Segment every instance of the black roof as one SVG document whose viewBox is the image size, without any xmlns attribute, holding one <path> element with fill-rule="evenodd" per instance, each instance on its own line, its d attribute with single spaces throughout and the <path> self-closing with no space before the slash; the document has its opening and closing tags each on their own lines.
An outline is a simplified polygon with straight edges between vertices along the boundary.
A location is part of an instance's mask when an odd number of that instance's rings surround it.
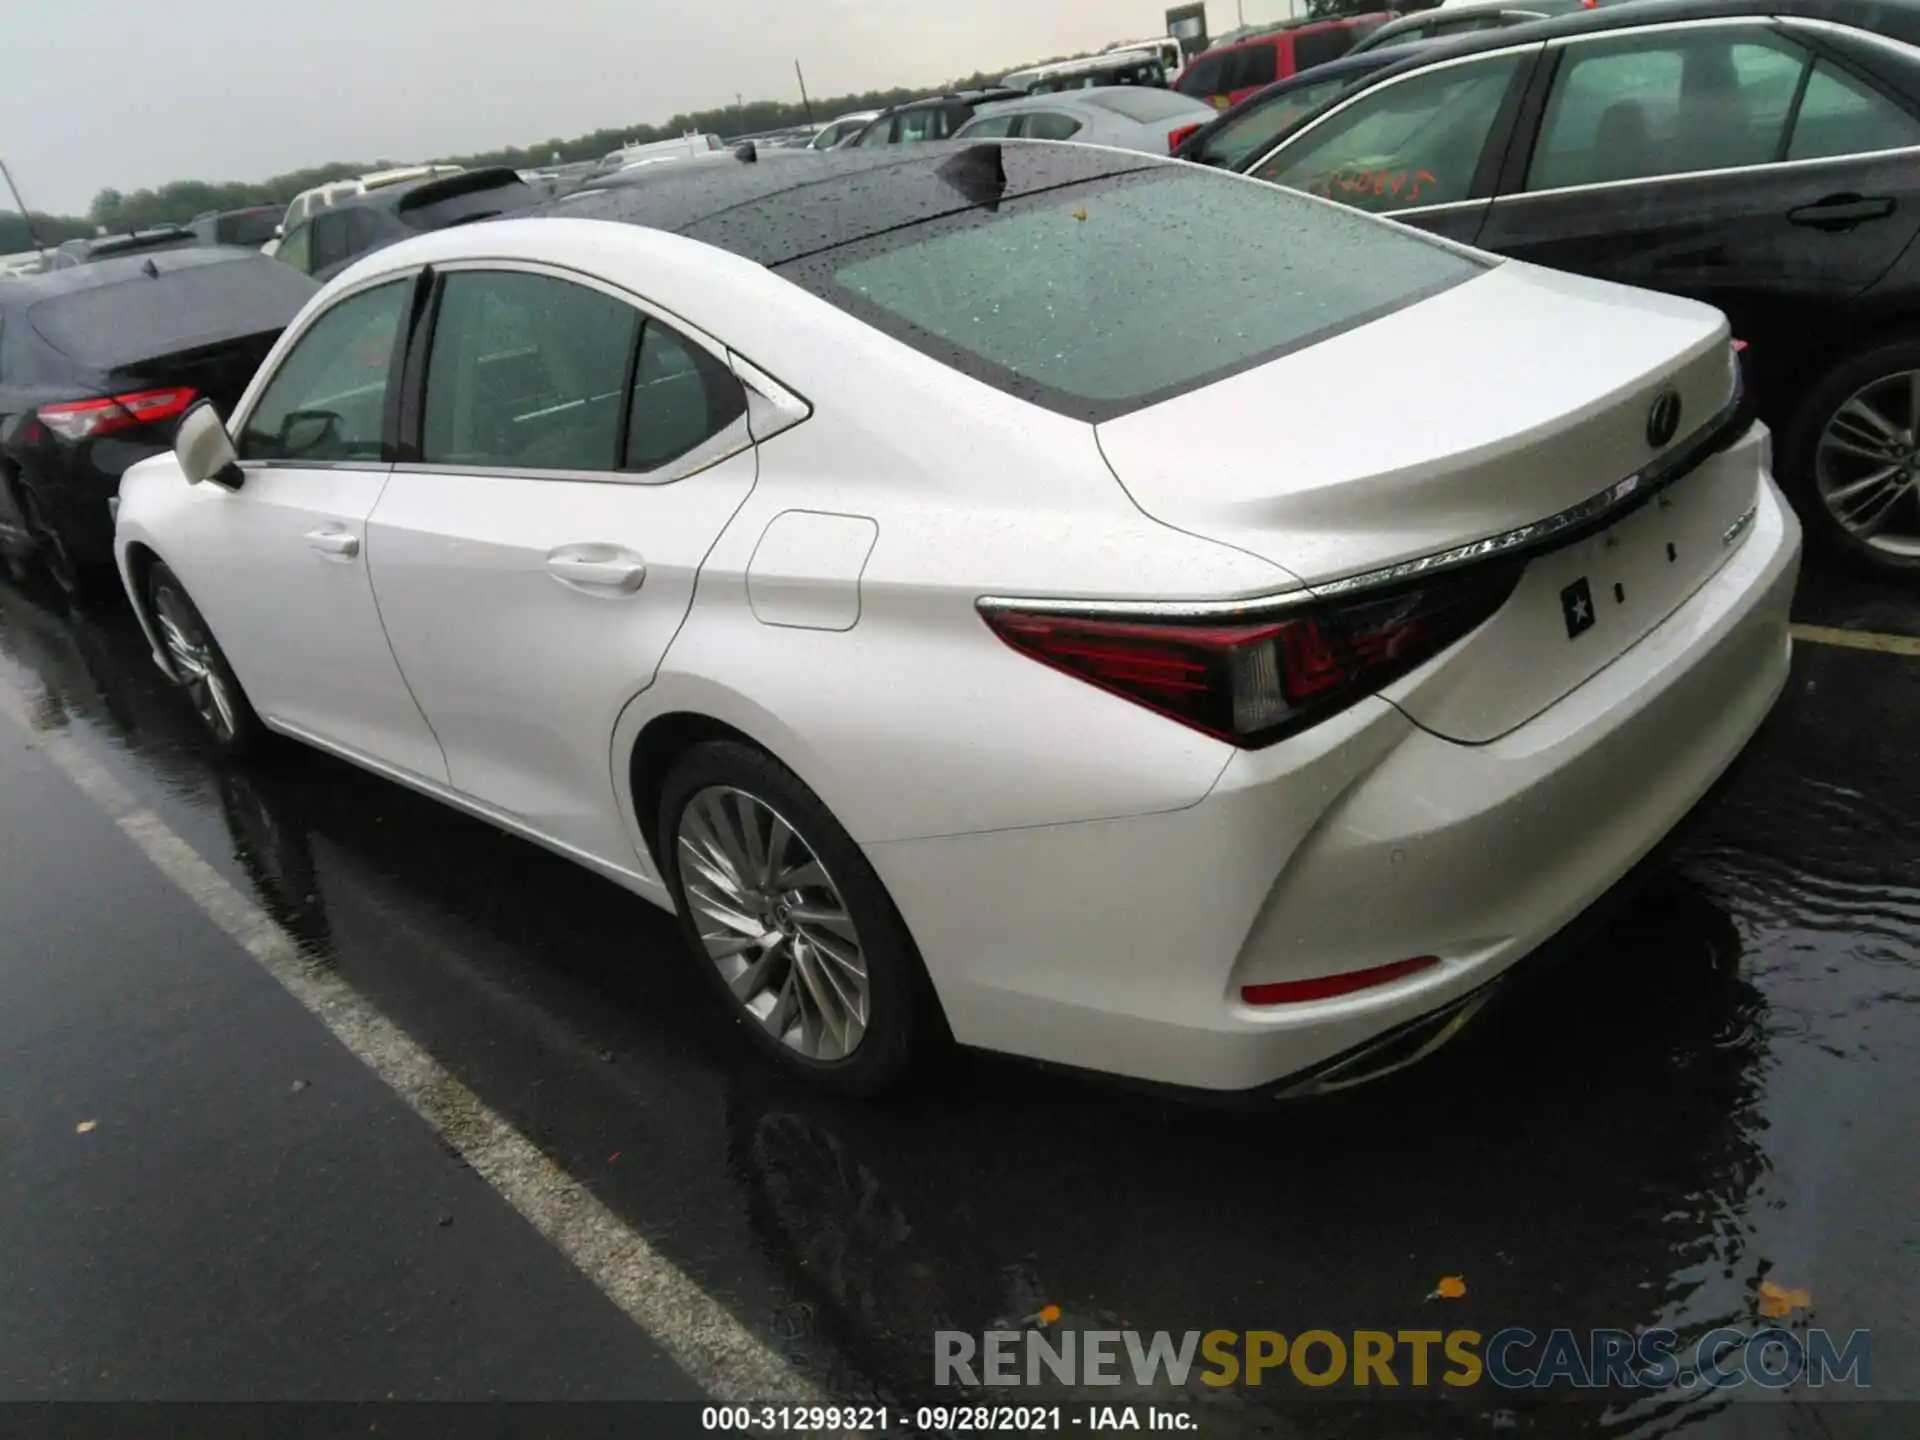
<svg viewBox="0 0 1920 1440">
<path fill-rule="evenodd" d="M 1074 145 L 970 143 L 961 140 L 850 150 L 798 151 L 776 163 L 736 161 L 730 166 L 661 164 L 647 183 L 562 196 L 524 213 L 534 216 L 593 219 L 645 226 L 688 236 L 771 267 L 906 225 L 1056 187 L 1173 163 L 1145 155 Z"/>
</svg>

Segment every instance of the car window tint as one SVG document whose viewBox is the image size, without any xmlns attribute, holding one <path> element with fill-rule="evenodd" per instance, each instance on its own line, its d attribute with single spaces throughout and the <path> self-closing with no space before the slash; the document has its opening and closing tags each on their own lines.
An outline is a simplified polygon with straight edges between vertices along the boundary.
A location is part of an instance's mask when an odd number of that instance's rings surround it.
<svg viewBox="0 0 1920 1440">
<path fill-rule="evenodd" d="M 349 246 L 350 220 L 349 213 L 331 209 L 316 217 L 312 225 L 312 269 L 317 271 L 344 261 L 351 253 Z"/>
<path fill-rule="evenodd" d="M 528 469 L 611 471 L 618 467 L 618 440 L 627 370 L 640 319 L 638 311 L 603 293 L 551 277 L 508 271 L 473 271 L 448 274 L 443 283 L 428 362 L 422 431 L 422 458 L 426 463 Z"/>
<path fill-rule="evenodd" d="M 1357 27 L 1337 26 L 1326 29 L 1300 32 L 1292 36 L 1296 73 L 1341 57 L 1353 48 L 1362 32 Z"/>
<path fill-rule="evenodd" d="M 965 129 L 962 138 L 999 138 L 1009 136 L 1012 132 L 1016 121 L 1019 117 L 1015 115 L 999 115 L 983 117 L 972 121 Z"/>
<path fill-rule="evenodd" d="M 725 366 L 657 320 L 648 320 L 643 332 L 630 411 L 625 466 L 633 470 L 651 470 L 676 459 L 712 435 L 728 427 L 745 412 L 745 395 L 736 377 Z"/>
<path fill-rule="evenodd" d="M 1184 94 L 1204 98 L 1223 92 L 1227 87 L 1221 83 L 1229 56 L 1225 55 L 1206 55 L 1198 59 L 1182 74 L 1175 88 Z"/>
<path fill-rule="evenodd" d="M 412 281 L 408 279 L 390 282 L 340 301 L 307 328 L 283 359 L 246 422 L 237 446 L 240 459 L 320 462 L 381 459 L 381 430 L 395 338 Z"/>
<path fill-rule="evenodd" d="M 312 224 L 300 224 L 287 232 L 276 251 L 274 258 L 304 273 L 311 273 L 314 267 L 312 253 Z"/>
<path fill-rule="evenodd" d="M 930 107 L 907 112 L 898 117 L 899 127 L 899 139 L 902 143 L 926 141 L 940 138 L 942 133 L 940 123 L 943 113 L 940 109 Z"/>
<path fill-rule="evenodd" d="M 1812 159 L 1920 146 L 1920 121 L 1884 96 L 1823 60 L 1815 65 L 1802 99 L 1787 155 L 1788 160 Z"/>
<path fill-rule="evenodd" d="M 1669 31 L 1599 40 L 1568 47 L 1553 85 L 1527 179 L 1529 191 L 1766 163 L 1776 156 L 1806 56 L 1797 48 L 1754 32 L 1715 27 L 1701 32 Z"/>
<path fill-rule="evenodd" d="M 1033 112 L 1026 115 L 1020 133 L 1024 138 L 1060 141 L 1070 139 L 1083 128 L 1081 122 L 1065 114 L 1053 112 Z"/>
<path fill-rule="evenodd" d="M 1161 165 L 1100 181 L 1069 185 L 893 230 L 778 267 L 781 274 L 949 366 L 1038 404 L 1084 420 L 1110 419 L 1380 315 L 1481 273 L 1482 263 L 1427 239 L 1274 187 L 1244 183 L 1197 166 Z M 1205 264 L 1194 264 L 1194 236 L 1205 236 Z"/>
<path fill-rule="evenodd" d="M 1510 55 L 1423 72 L 1367 92 L 1280 150 L 1252 172 L 1262 178 L 1378 213 L 1467 199 L 1482 152 L 1521 61 L 1520 56 Z"/>
<path fill-rule="evenodd" d="M 1301 86 L 1229 119 L 1203 143 L 1202 151 L 1193 158 L 1225 168 L 1232 168 L 1262 150 L 1306 115 L 1341 93 L 1361 76 L 1335 78 Z"/>
<path fill-rule="evenodd" d="M 884 146 L 892 142 L 899 125 L 900 116 L 881 118 L 874 122 L 851 143 L 856 148 L 870 148 Z"/>
<path fill-rule="evenodd" d="M 1277 77 L 1277 45 L 1273 43 L 1262 43 L 1241 48 L 1233 52 L 1233 64 L 1226 84 L 1223 88 L 1234 91 L 1258 87 L 1274 82 Z"/>
</svg>

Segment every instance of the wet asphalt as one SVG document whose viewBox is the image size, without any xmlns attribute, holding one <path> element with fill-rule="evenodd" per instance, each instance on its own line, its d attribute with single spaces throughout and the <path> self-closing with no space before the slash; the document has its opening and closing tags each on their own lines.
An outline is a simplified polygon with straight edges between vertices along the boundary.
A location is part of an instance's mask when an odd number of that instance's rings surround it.
<svg viewBox="0 0 1920 1440">
<path fill-rule="evenodd" d="M 1739 770 L 1605 930 L 1426 1065 L 1351 1094 L 1254 1113 L 1207 1109 L 981 1056 L 957 1056 L 905 1098 L 866 1105 L 813 1096 L 772 1077 L 702 1002 L 668 917 L 560 859 L 319 754 L 290 746 L 245 769 L 215 764 L 120 606 L 74 615 L 35 591 L 0 587 L 0 682 L 25 701 L 33 734 L 0 718 L 0 1399 L 594 1399 L 693 1397 L 700 1391 L 644 1334 L 159 871 L 44 752 L 52 736 L 82 750 L 339 977 L 827 1395 L 912 1405 L 932 1398 L 931 1332 L 983 1329 L 1057 1304 L 1065 1326 L 1159 1330 L 1671 1327 L 1686 1336 L 1752 1323 L 1761 1280 L 1810 1292 L 1795 1324 L 1871 1330 L 1875 1394 L 1920 1401 L 1920 656 L 1801 644 L 1786 695 Z M 1587 1408 L 1471 1390 L 1435 1406 L 1314 1404 L 1281 1388 L 1200 1395 L 1203 1434 L 1920 1434 L 1920 1404 L 1748 1404 L 1700 1394 Z M 1811 625 L 1920 636 L 1920 598 L 1812 568 L 1795 617 Z M 1429 1300 L 1440 1276 L 1458 1275 L 1464 1298 Z"/>
</svg>

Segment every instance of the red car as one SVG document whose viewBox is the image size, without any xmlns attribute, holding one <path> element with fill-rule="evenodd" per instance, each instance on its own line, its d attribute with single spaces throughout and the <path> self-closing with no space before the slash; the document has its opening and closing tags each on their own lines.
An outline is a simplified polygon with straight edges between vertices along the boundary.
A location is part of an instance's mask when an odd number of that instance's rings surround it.
<svg viewBox="0 0 1920 1440">
<path fill-rule="evenodd" d="M 1356 43 L 1393 17 L 1391 11 L 1334 19 L 1299 22 L 1207 50 L 1193 60 L 1173 87 L 1181 93 L 1212 103 L 1217 108 L 1225 110 L 1265 86 L 1345 55 Z"/>
</svg>

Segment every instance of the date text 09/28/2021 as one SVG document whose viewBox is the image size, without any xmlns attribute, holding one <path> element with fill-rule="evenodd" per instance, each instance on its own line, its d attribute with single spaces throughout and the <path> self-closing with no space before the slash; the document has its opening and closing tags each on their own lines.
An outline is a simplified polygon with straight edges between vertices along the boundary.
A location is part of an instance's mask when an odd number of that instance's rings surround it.
<svg viewBox="0 0 1920 1440">
<path fill-rule="evenodd" d="M 702 1429 L 715 1432 L 772 1433 L 860 1432 L 891 1433 L 906 1429 L 931 1433 L 986 1432 L 1057 1432 L 1067 1429 L 1176 1432 L 1197 1429 L 1196 1416 L 1182 1408 L 1130 1404 L 1062 1406 L 1060 1405 L 924 1405 L 911 1410 L 882 1406 L 789 1405 L 775 1406 L 707 1406 L 702 1409 Z"/>
</svg>

